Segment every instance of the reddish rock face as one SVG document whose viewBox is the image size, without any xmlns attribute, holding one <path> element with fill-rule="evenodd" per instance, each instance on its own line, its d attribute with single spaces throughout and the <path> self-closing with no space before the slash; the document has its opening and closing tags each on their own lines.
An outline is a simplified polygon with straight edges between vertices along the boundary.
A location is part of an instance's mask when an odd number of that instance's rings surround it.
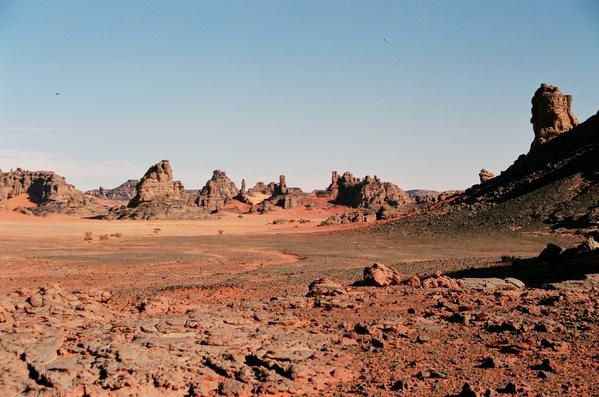
<svg viewBox="0 0 599 397">
<path fill-rule="evenodd" d="M 239 191 L 234 182 L 229 179 L 224 171 L 214 170 L 212 178 L 208 181 L 204 187 L 200 192 L 198 202 L 200 206 L 205 208 L 212 212 L 220 210 L 231 200 L 238 195 Z"/>
<path fill-rule="evenodd" d="M 185 194 L 183 186 L 180 181 L 173 182 L 173 172 L 168 160 L 163 160 L 151 167 L 147 171 L 136 187 L 136 195 L 129 203 L 128 207 L 133 208 L 144 202 L 176 200 L 182 200 Z"/>
<path fill-rule="evenodd" d="M 536 91 L 532 99 L 532 116 L 531 121 L 535 136 L 532 147 L 543 144 L 562 133 L 570 130 L 580 123 L 572 112 L 572 96 L 563 94 L 558 87 L 543 83 L 540 88 Z"/>
<path fill-rule="evenodd" d="M 27 194 L 32 202 L 39 206 L 31 211 L 37 215 L 43 215 L 49 213 L 60 213 L 90 215 L 104 212 L 105 208 L 99 206 L 94 198 L 87 197 L 72 185 L 66 182 L 65 178 L 50 171 L 29 171 L 18 168 L 16 170 L 5 173 L 0 170 L 0 201 L 12 198 L 23 194 Z"/>
</svg>

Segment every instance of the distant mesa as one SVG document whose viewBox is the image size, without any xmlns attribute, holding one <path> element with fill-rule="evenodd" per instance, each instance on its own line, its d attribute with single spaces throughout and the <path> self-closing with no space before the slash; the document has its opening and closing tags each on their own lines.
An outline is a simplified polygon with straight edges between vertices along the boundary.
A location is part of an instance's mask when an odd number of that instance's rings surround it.
<svg viewBox="0 0 599 397">
<path fill-rule="evenodd" d="M 532 99 L 532 115 L 531 120 L 535 137 L 531 147 L 535 147 L 543 144 L 563 133 L 571 130 L 579 124 L 577 119 L 572 112 L 572 96 L 563 94 L 558 87 L 543 83 L 535 93 Z"/>
<path fill-rule="evenodd" d="M 129 201 L 135 196 L 136 192 L 136 186 L 139 180 L 131 179 L 123 183 L 117 187 L 112 189 L 107 189 L 100 187 L 97 189 L 90 190 L 85 192 L 86 195 L 89 195 L 97 198 L 104 199 L 122 201 Z"/>
</svg>

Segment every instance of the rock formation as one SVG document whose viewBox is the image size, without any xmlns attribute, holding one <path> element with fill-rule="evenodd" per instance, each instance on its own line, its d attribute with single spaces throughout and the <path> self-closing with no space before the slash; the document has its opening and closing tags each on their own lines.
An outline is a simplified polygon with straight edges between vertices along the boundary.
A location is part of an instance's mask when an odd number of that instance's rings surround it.
<svg viewBox="0 0 599 397">
<path fill-rule="evenodd" d="M 276 185 L 274 182 L 270 182 L 268 185 L 261 181 L 256 183 L 256 185 L 252 188 L 248 190 L 248 194 L 250 195 L 259 194 L 263 194 L 272 195 L 274 191 Z"/>
<path fill-rule="evenodd" d="M 577 125 L 566 133 L 562 133 L 543 143 L 535 146 L 526 154 L 520 155 L 512 165 L 498 175 L 484 183 L 472 186 L 448 206 L 440 206 L 437 211 L 428 211 L 381 226 L 381 231 L 406 227 L 412 231 L 416 228 L 423 227 L 436 232 L 471 231 L 489 231 L 542 230 L 549 226 L 554 230 L 565 229 L 575 230 L 578 234 L 598 236 L 599 232 L 599 152 L 599 113 Z"/>
<path fill-rule="evenodd" d="M 406 194 L 413 199 L 416 204 L 421 207 L 426 207 L 451 198 L 456 197 L 463 193 L 463 190 L 449 190 L 441 192 L 432 190 L 416 189 L 406 191 Z"/>
<path fill-rule="evenodd" d="M 196 219 L 206 216 L 206 210 L 198 206 L 196 198 L 187 194 L 181 181 L 173 181 L 173 173 L 169 160 L 163 160 L 149 168 L 136 186 L 136 193 L 126 206 L 112 208 L 105 218 L 112 219 Z"/>
<path fill-rule="evenodd" d="M 492 172 L 484 168 L 479 172 L 480 183 L 483 183 L 494 178 L 495 176 Z"/>
<path fill-rule="evenodd" d="M 72 185 L 67 183 L 65 178 L 50 171 L 29 171 L 18 168 L 16 170 L 4 173 L 0 170 L 0 202 L 15 197 L 26 194 L 33 203 L 37 204 L 37 208 L 32 208 L 31 212 L 37 215 L 44 215 L 50 213 L 59 213 L 83 215 L 92 215 L 104 212 L 106 208 L 102 206 L 92 197 L 87 197 Z"/>
<path fill-rule="evenodd" d="M 130 179 L 125 182 L 117 187 L 112 189 L 107 189 L 100 187 L 97 189 L 86 191 L 85 194 L 98 198 L 114 200 L 129 201 L 136 195 L 136 186 L 139 180 Z"/>
<path fill-rule="evenodd" d="M 397 208 L 413 202 L 411 198 L 397 186 L 388 182 L 383 182 L 376 176 L 373 177 L 367 176 L 362 180 L 353 176 L 350 172 L 345 172 L 340 178 L 337 172 L 333 170 L 331 184 L 327 189 L 331 194 L 331 200 L 337 204 L 349 206 L 355 208 L 365 208 L 373 211 L 377 211 L 384 205 Z"/>
<path fill-rule="evenodd" d="M 238 193 L 235 197 L 235 199 L 243 203 L 248 204 L 252 204 L 252 200 L 251 200 L 246 188 L 246 180 L 242 178 L 241 188 L 240 188 Z"/>
<path fill-rule="evenodd" d="M 254 211 L 264 212 L 272 210 L 276 207 L 281 207 L 284 209 L 289 209 L 297 207 L 304 204 L 306 200 L 306 195 L 300 188 L 292 187 L 291 188 L 287 187 L 285 175 L 281 175 L 279 179 L 279 183 L 274 186 L 272 196 L 265 200 L 256 207 L 253 208 Z"/>
<path fill-rule="evenodd" d="M 343 224 L 360 223 L 364 223 L 368 222 L 368 214 L 362 210 L 357 211 L 349 212 L 341 214 L 336 214 L 332 215 L 321 222 L 319 226 L 339 225 Z"/>
<path fill-rule="evenodd" d="M 183 200 L 185 193 L 183 187 L 180 181 L 173 181 L 173 172 L 169 160 L 163 160 L 148 169 L 148 170 L 136 186 L 136 194 L 129 203 L 127 207 L 134 208 L 145 202 L 172 201 Z"/>
<path fill-rule="evenodd" d="M 572 112 L 572 95 L 563 95 L 559 88 L 543 83 L 540 88 L 536 91 L 532 99 L 532 116 L 531 121 L 535 136 L 532 147 L 534 147 L 545 143 L 562 133 L 570 130 L 580 123 L 578 121 Z"/>
<path fill-rule="evenodd" d="M 229 179 L 224 171 L 214 170 L 212 177 L 201 190 L 198 199 L 198 205 L 206 209 L 211 212 L 215 212 L 220 210 L 231 200 L 238 195 L 239 191 L 234 182 Z"/>
</svg>

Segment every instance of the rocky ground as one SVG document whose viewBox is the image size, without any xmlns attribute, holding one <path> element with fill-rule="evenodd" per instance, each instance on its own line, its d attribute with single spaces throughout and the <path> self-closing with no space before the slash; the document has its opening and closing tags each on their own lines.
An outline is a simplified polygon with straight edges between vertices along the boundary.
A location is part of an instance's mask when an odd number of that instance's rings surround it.
<svg viewBox="0 0 599 397">
<path fill-rule="evenodd" d="M 184 227 L 163 225 L 161 233 L 142 234 L 142 222 L 117 223 L 97 220 L 97 228 L 123 228 L 128 234 L 106 240 L 98 239 L 91 220 L 84 225 L 94 232 L 90 242 L 75 228 L 59 227 L 63 234 L 58 236 L 44 223 L 0 230 L 0 260 L 4 270 L 0 290 L 0 388 L 2 395 L 95 396 L 109 395 L 168 396 L 255 395 L 440 395 L 597 395 L 599 376 L 598 328 L 599 280 L 582 272 L 566 272 L 549 286 L 529 281 L 543 279 L 521 270 L 522 265 L 544 275 L 548 266 L 579 266 L 567 253 L 552 257 L 551 263 L 519 261 L 512 267 L 513 257 L 535 257 L 550 240 L 571 246 L 580 238 L 518 232 L 461 236 L 415 235 L 358 230 L 325 232 L 313 224 L 311 233 L 297 232 L 289 225 L 283 234 L 171 235 Z M 597 267 L 597 257 L 586 253 L 583 266 Z M 379 260 L 392 266 L 378 266 L 364 273 L 364 268 Z M 255 215 L 235 220 L 251 223 Z"/>
</svg>

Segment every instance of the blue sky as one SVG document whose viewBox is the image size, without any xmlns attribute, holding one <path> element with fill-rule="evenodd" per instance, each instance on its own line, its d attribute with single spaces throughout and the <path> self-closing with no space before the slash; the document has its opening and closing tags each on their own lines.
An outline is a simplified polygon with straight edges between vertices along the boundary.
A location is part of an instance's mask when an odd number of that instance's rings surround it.
<svg viewBox="0 0 599 397">
<path fill-rule="evenodd" d="M 359 176 L 375 174 L 404 188 L 462 189 L 478 181 L 477 172 L 484 167 L 499 173 L 529 148 L 533 135 L 530 120 L 530 98 L 541 82 L 551 83 L 574 96 L 573 111 L 581 121 L 599 110 L 599 2 L 591 1 L 312 1 L 284 0 L 260 1 L 0 1 L 0 168 L 53 169 L 84 190 L 100 185 L 110 188 L 129 178 L 139 178 L 152 163 L 170 158 L 176 176 L 189 188 L 201 187 L 215 169 L 223 169 L 238 183 L 244 176 L 250 183 L 274 180 L 283 172 L 290 184 L 310 190 L 328 185 L 331 170 L 350 170 Z"/>
</svg>

